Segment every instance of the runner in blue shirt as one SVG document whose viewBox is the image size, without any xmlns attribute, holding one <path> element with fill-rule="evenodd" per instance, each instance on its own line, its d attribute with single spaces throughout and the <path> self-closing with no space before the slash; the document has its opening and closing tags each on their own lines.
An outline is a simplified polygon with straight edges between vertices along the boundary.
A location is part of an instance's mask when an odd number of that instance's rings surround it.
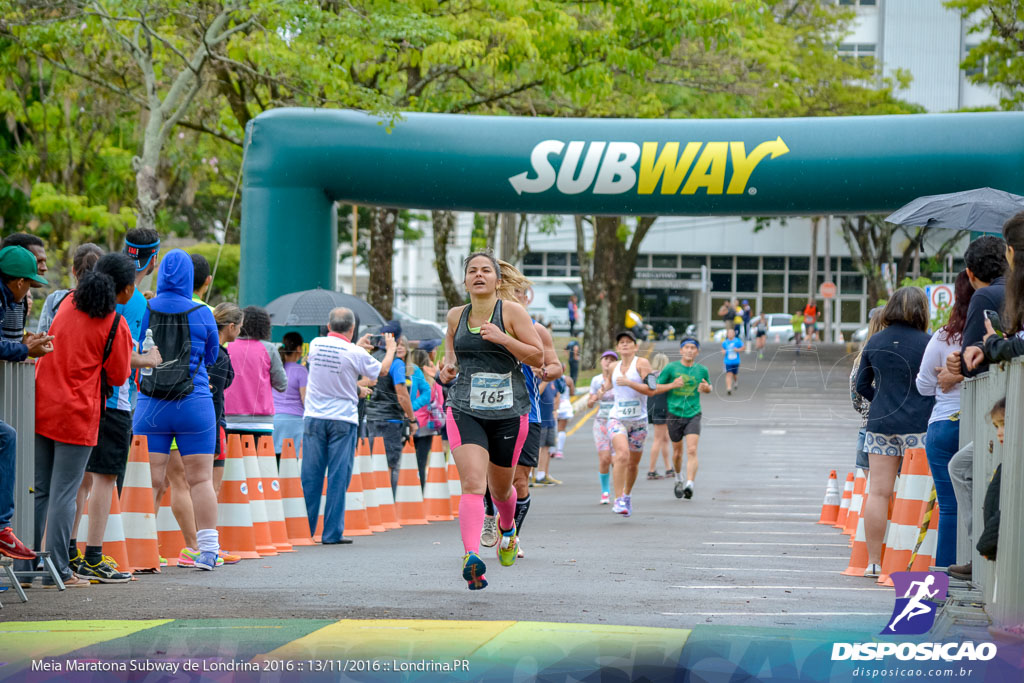
<svg viewBox="0 0 1024 683">
<path fill-rule="evenodd" d="M 744 348 L 744 344 L 742 340 L 736 336 L 735 330 L 731 328 L 727 330 L 727 338 L 722 344 L 724 355 L 724 364 L 726 376 L 727 394 L 731 395 L 734 388 L 738 388 L 738 375 L 741 359 L 739 352 Z"/>
</svg>

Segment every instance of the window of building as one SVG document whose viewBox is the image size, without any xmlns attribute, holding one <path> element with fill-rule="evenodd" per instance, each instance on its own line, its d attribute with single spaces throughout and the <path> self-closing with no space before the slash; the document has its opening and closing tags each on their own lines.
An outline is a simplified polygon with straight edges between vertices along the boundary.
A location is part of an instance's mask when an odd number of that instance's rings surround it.
<svg viewBox="0 0 1024 683">
<path fill-rule="evenodd" d="M 568 261 L 568 254 L 563 252 L 552 252 L 546 254 L 547 264 L 546 276 L 568 276 L 568 271 L 567 265 Z"/>
<path fill-rule="evenodd" d="M 756 256 L 737 256 L 737 270 L 758 270 L 759 266 L 759 258 Z"/>
<path fill-rule="evenodd" d="M 838 48 L 837 53 L 838 57 L 846 61 L 855 62 L 866 67 L 872 65 L 876 52 L 876 45 L 872 43 L 841 43 Z"/>
<path fill-rule="evenodd" d="M 781 297 L 767 297 L 762 297 L 761 312 L 768 313 L 785 313 L 785 299 Z"/>
<path fill-rule="evenodd" d="M 762 291 L 766 293 L 778 293 L 780 294 L 784 292 L 785 276 L 781 273 L 773 273 L 765 272 L 762 276 Z"/>
<path fill-rule="evenodd" d="M 718 270 L 732 270 L 733 266 L 733 256 L 711 256 L 711 268 Z"/>
<path fill-rule="evenodd" d="M 789 267 L 790 271 L 803 271 L 805 272 L 809 270 L 809 257 L 789 257 Z"/>
<path fill-rule="evenodd" d="M 712 290 L 718 292 L 732 292 L 733 290 L 731 273 L 711 273 L 711 280 Z"/>
<path fill-rule="evenodd" d="M 522 271 L 525 276 L 543 276 L 543 254 L 531 252 L 523 256 L 523 267 Z"/>
<path fill-rule="evenodd" d="M 876 6 L 878 0 L 838 0 L 838 4 L 842 6 Z"/>
<path fill-rule="evenodd" d="M 853 294 L 864 294 L 864 277 L 860 275 L 842 275 L 840 283 L 841 290 L 844 295 Z"/>
<path fill-rule="evenodd" d="M 683 255 L 680 257 L 681 263 L 681 268 L 686 269 L 700 269 L 701 267 L 706 265 L 706 258 L 703 256 Z"/>
<path fill-rule="evenodd" d="M 579 268 L 579 257 L 577 252 L 569 252 L 569 259 L 570 265 Z"/>
<path fill-rule="evenodd" d="M 757 273 L 738 273 L 736 276 L 736 291 L 741 292 L 756 293 L 758 290 L 758 277 Z"/>
<path fill-rule="evenodd" d="M 651 255 L 652 265 L 653 268 L 677 269 L 677 255 L 659 254 Z"/>
<path fill-rule="evenodd" d="M 969 69 L 965 70 L 965 76 L 969 77 L 979 75 L 988 76 L 989 70 L 989 57 L 985 54 L 975 66 Z M 979 47 L 976 43 L 965 47 L 965 58 L 970 55 L 971 51 Z"/>
<path fill-rule="evenodd" d="M 807 274 L 791 274 L 789 276 L 789 284 L 788 291 L 792 294 L 800 294 L 808 292 L 809 278 Z"/>
<path fill-rule="evenodd" d="M 783 272 L 785 269 L 785 257 L 763 257 L 763 267 L 765 272 Z"/>
<path fill-rule="evenodd" d="M 825 272 L 825 257 L 818 257 L 817 262 L 817 267 L 820 272 Z M 831 261 L 832 271 L 835 272 L 838 270 L 839 265 L 839 261 L 838 257 L 832 257 Z"/>
<path fill-rule="evenodd" d="M 849 257 L 844 257 L 840 259 L 841 268 L 843 272 L 847 272 L 854 273 L 859 272 L 854 265 L 853 259 Z"/>
<path fill-rule="evenodd" d="M 862 304 L 861 300 L 841 300 L 840 304 L 841 314 L 841 322 L 846 323 L 859 323 L 863 321 L 864 317 L 862 314 Z"/>
</svg>

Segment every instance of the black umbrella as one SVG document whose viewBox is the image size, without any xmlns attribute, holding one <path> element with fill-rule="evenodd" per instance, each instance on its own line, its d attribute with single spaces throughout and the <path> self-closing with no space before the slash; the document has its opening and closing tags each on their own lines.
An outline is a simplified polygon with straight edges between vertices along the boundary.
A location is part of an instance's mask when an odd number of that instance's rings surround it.
<svg viewBox="0 0 1024 683">
<path fill-rule="evenodd" d="M 399 321 L 402 331 L 402 336 L 411 341 L 442 340 L 444 335 L 440 327 L 426 323 L 421 323 L 409 321 Z M 363 333 L 376 334 L 379 330 L 381 325 L 370 325 L 363 328 Z"/>
<path fill-rule="evenodd" d="M 385 321 L 378 311 L 365 301 L 349 294 L 319 288 L 282 295 L 265 306 L 274 326 L 296 327 L 301 326 L 323 326 L 327 324 L 330 311 L 335 308 L 344 307 L 352 310 L 357 319 L 357 325 L 383 325 Z"/>
<path fill-rule="evenodd" d="M 1024 197 L 987 187 L 955 193 L 919 197 L 888 216 L 885 221 L 899 225 L 947 228 L 999 233 L 1007 220 L 1015 214 L 1024 210 Z"/>
</svg>

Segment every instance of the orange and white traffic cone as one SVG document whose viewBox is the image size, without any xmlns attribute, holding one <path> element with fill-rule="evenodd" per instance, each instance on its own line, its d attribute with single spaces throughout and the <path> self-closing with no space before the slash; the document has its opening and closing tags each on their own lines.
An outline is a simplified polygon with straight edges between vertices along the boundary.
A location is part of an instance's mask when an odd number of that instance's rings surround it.
<svg viewBox="0 0 1024 683">
<path fill-rule="evenodd" d="M 345 495 L 345 519 L 344 534 L 351 536 L 367 536 L 372 534 L 366 510 L 363 492 L 362 479 L 359 469 L 361 463 L 359 459 L 355 459 L 350 483 Z"/>
<path fill-rule="evenodd" d="M 218 511 L 218 528 L 220 545 L 229 552 L 245 559 L 258 559 L 260 556 L 256 549 L 254 532 L 252 525 L 251 508 L 248 496 L 249 484 L 246 476 L 240 436 L 236 434 L 227 436 L 227 446 L 223 478 L 219 496 Z"/>
<path fill-rule="evenodd" d="M 156 522 L 156 516 L 153 509 L 153 497 L 147 440 L 146 436 L 135 436 L 132 440 L 120 501 L 129 561 L 132 571 L 143 572 L 160 572 L 160 556 Z"/>
<path fill-rule="evenodd" d="M 109 516 L 104 532 L 102 544 L 102 554 L 108 556 L 114 560 L 119 571 L 131 572 L 131 565 L 129 559 L 122 518 L 116 488 L 112 491 Z M 89 515 L 84 513 L 79 528 L 79 534 L 83 539 L 88 537 Z M 80 550 L 85 551 L 86 542 L 82 541 L 77 544 Z"/>
<path fill-rule="evenodd" d="M 834 526 L 840 530 L 844 529 L 846 520 L 848 516 L 851 503 L 855 479 L 854 472 L 848 473 L 845 481 L 838 513 Z"/>
<path fill-rule="evenodd" d="M 867 476 L 862 468 L 857 468 L 856 477 L 854 483 L 854 488 L 849 510 L 843 530 L 843 534 L 853 537 L 856 531 L 857 520 L 861 514 L 863 509 L 863 504 L 866 497 Z"/>
<path fill-rule="evenodd" d="M 925 450 L 922 448 L 906 449 L 896 501 L 891 514 L 886 536 L 886 551 L 883 558 L 878 584 L 891 585 L 889 575 L 894 572 L 906 571 L 911 562 L 913 553 L 916 547 L 920 526 L 933 486 L 933 482 L 928 465 Z"/>
<path fill-rule="evenodd" d="M 457 519 L 459 515 L 459 506 L 461 495 L 461 481 L 457 466 L 456 466 L 453 455 L 449 451 L 447 454 L 447 475 L 449 489 L 450 503 L 450 508 L 452 516 Z"/>
<path fill-rule="evenodd" d="M 856 532 L 854 536 L 850 560 L 847 569 L 841 572 L 843 575 L 852 576 L 862 576 L 866 570 L 868 565 L 868 552 L 866 542 L 865 530 L 863 517 L 859 517 Z"/>
<path fill-rule="evenodd" d="M 451 521 L 453 518 L 450 512 L 450 497 L 447 479 L 447 467 L 440 436 L 434 436 L 428 459 L 425 485 L 423 489 L 423 496 L 427 521 Z"/>
<path fill-rule="evenodd" d="M 400 469 L 395 498 L 396 511 L 399 523 L 403 525 L 420 525 L 428 523 L 419 478 L 415 452 L 410 442 L 405 442 L 400 462 Z"/>
<path fill-rule="evenodd" d="M 830 472 L 820 518 L 817 524 L 834 524 L 838 516 L 841 497 L 838 485 L 836 469 Z"/>
<path fill-rule="evenodd" d="M 171 508 L 170 488 L 168 487 L 163 495 L 159 509 L 156 516 L 156 522 L 160 556 L 165 558 L 168 566 L 177 566 L 181 550 L 185 547 L 185 539 Z"/>
<path fill-rule="evenodd" d="M 373 438 L 371 451 L 372 477 L 375 489 L 375 497 L 382 524 L 385 530 L 400 528 L 395 507 L 394 495 L 391 486 L 390 471 L 387 465 L 385 446 L 382 437 Z"/>
<path fill-rule="evenodd" d="M 278 552 L 295 552 L 288 540 L 275 454 L 272 436 L 262 436 L 259 441 L 257 460 L 264 491 L 269 527 L 273 544 Z"/>
<path fill-rule="evenodd" d="M 270 528 L 262 482 L 254 443 L 251 435 L 242 435 L 243 460 L 248 488 L 248 493 L 257 552 L 262 556 L 274 556 L 278 554 L 270 532 Z"/>
<path fill-rule="evenodd" d="M 373 532 L 383 532 L 387 530 L 383 523 L 380 508 L 377 497 L 376 479 L 368 440 L 362 439 L 357 442 L 356 456 L 363 492 L 364 502 L 367 514 L 369 528 Z"/>
<path fill-rule="evenodd" d="M 314 544 L 309 531 L 308 517 L 301 482 L 300 472 L 292 439 L 283 439 L 282 454 L 280 465 L 280 476 L 282 504 L 287 535 L 289 543 L 293 546 L 308 546 Z"/>
</svg>

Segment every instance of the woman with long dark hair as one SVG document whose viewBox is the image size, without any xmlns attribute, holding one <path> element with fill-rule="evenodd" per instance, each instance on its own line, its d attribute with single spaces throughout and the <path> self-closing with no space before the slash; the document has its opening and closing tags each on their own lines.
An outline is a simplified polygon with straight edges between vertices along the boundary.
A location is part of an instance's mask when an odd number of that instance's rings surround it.
<svg viewBox="0 0 1024 683">
<path fill-rule="evenodd" d="M 85 274 L 93 269 L 98 260 L 104 255 L 104 251 L 94 243 L 84 243 L 77 247 L 73 256 L 72 269 L 72 274 L 76 282 L 80 281 Z M 37 333 L 46 333 L 53 321 L 55 313 L 61 302 L 69 293 L 71 289 L 60 289 L 54 291 L 46 297 L 41 311 L 37 329 Z"/>
<path fill-rule="evenodd" d="M 294 330 L 283 335 L 282 344 L 278 351 L 283 365 L 287 380 L 287 388 L 283 391 L 273 390 L 273 396 L 275 412 L 273 421 L 274 427 L 273 437 L 275 452 L 280 460 L 284 440 L 291 438 L 297 455 L 300 451 L 303 433 L 303 417 L 308 371 L 300 362 L 303 355 L 304 340 L 301 334 Z"/>
<path fill-rule="evenodd" d="M 58 309 L 50 329 L 54 339 L 54 351 L 36 363 L 35 507 L 35 543 L 39 548 L 46 528 L 46 546 L 66 586 L 88 586 L 89 580 L 76 577 L 70 567 L 69 543 L 76 510 L 76 494 L 81 484 L 90 455 L 97 442 L 102 406 L 111 388 L 125 383 L 129 376 L 133 344 L 128 324 L 115 310 L 116 304 L 126 304 L 135 292 L 135 266 L 130 257 L 117 253 L 101 257 L 92 271 L 85 273 L 74 290 Z M 94 569 L 119 580 L 127 580 L 103 559 L 92 557 Z"/>
<path fill-rule="evenodd" d="M 923 396 L 918 392 L 915 381 L 925 350 L 930 338 L 926 331 L 930 323 L 928 302 L 922 289 L 915 287 L 902 287 L 894 293 L 880 315 L 885 328 L 868 341 L 862 353 L 856 391 L 870 401 L 865 447 L 868 453 L 871 474 L 870 487 L 864 513 L 868 560 L 864 577 L 877 577 L 880 572 L 882 545 L 888 519 L 889 502 L 902 458 L 909 449 L 922 447 L 934 401 L 933 397 Z"/>
<path fill-rule="evenodd" d="M 935 396 L 935 402 L 928 424 L 925 444 L 928 463 L 933 477 L 940 514 L 939 519 L 936 565 L 944 568 L 955 562 L 957 517 L 957 502 L 948 470 L 949 461 L 959 448 L 960 377 L 950 374 L 944 363 L 949 354 L 961 348 L 963 331 L 966 323 L 968 307 L 974 289 L 965 270 L 958 275 L 955 285 L 955 299 L 947 324 L 933 334 L 926 347 L 915 383 L 921 396 Z"/>
</svg>

